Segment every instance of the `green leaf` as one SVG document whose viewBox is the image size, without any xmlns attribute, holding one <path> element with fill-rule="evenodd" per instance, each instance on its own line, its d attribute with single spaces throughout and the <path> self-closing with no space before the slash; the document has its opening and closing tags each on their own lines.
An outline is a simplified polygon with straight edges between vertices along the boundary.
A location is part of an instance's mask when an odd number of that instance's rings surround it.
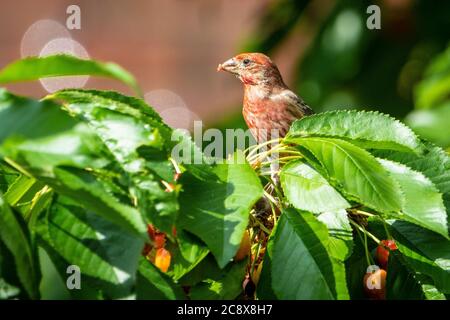
<svg viewBox="0 0 450 320">
<path fill-rule="evenodd" d="M 242 293 L 242 284 L 245 277 L 247 263 L 248 263 L 247 259 L 236 263 L 230 264 L 215 277 L 205 279 L 200 283 L 191 288 L 190 293 L 190 298 L 194 300 L 230 300 L 234 299 Z"/>
<path fill-rule="evenodd" d="M 102 168 L 111 162 L 105 149 L 101 142 L 93 131 L 84 124 L 79 124 L 74 127 L 64 132 L 45 137 L 25 140 L 12 138 L 6 140 L 4 144 L 1 146 L 1 150 L 4 155 L 18 163 L 22 169 L 36 172 L 39 175 L 52 175 L 52 171 L 55 166 L 71 166 L 81 168 Z"/>
<path fill-rule="evenodd" d="M 19 172 L 8 165 L 4 161 L 0 160 L 0 192 L 1 192 L 5 193 L 13 182 L 20 176 Z"/>
<path fill-rule="evenodd" d="M 288 209 L 283 212 L 279 221 L 273 241 L 272 256 L 272 288 L 279 299 L 349 299 L 346 285 L 344 265 L 332 256 L 329 251 L 329 237 L 327 228 L 310 213 Z"/>
<path fill-rule="evenodd" d="M 8 283 L 2 278 L 0 278 L 0 299 L 3 300 L 9 299 L 14 297 L 20 292 L 18 288 Z"/>
<path fill-rule="evenodd" d="M 137 299 L 166 300 L 172 300 L 185 299 L 185 295 L 180 287 L 174 283 L 172 279 L 160 271 L 151 263 L 144 258 L 141 258 L 139 262 L 139 271 L 137 277 L 136 289 Z"/>
<path fill-rule="evenodd" d="M 438 290 L 437 289 L 432 283 L 422 282 L 421 286 L 422 288 L 422 290 L 427 300 L 447 300 L 444 294 Z"/>
<path fill-rule="evenodd" d="M 199 257 L 204 255 L 206 252 L 210 252 L 205 245 L 198 238 L 191 234 L 183 230 L 177 231 L 176 237 L 179 247 L 180 251 L 182 255 L 187 261 L 192 262 L 197 261 Z"/>
<path fill-rule="evenodd" d="M 34 203 L 33 201 L 36 195 L 45 185 L 41 182 L 27 176 L 21 175 L 11 185 L 8 189 L 8 191 L 4 194 L 4 198 L 10 205 L 23 214 L 26 220 L 28 215 L 28 214 Z"/>
<path fill-rule="evenodd" d="M 20 280 L 17 275 L 16 271 L 16 267 L 13 254 L 10 252 L 0 238 L 0 300 L 15 298 L 27 298 L 26 293 L 20 283 Z"/>
<path fill-rule="evenodd" d="M 86 75 L 106 77 L 118 80 L 126 84 L 139 94 L 140 90 L 133 76 L 118 65 L 110 62 L 99 62 L 92 60 L 85 60 L 69 55 L 52 55 L 44 57 L 30 57 L 16 61 L 8 65 L 0 71 L 0 83 L 9 83 L 36 80 L 43 78 L 65 76 Z"/>
<path fill-rule="evenodd" d="M 165 232 L 170 232 L 172 227 L 175 223 L 178 211 L 178 205 L 175 192 L 165 192 L 163 186 L 156 175 L 160 171 L 154 171 L 155 167 L 161 168 L 164 163 L 171 166 L 168 160 L 169 155 L 171 130 L 162 122 L 160 117 L 142 100 L 125 96 L 112 92 L 76 90 L 63 90 L 52 95 L 48 98 L 61 100 L 69 111 L 75 114 L 82 120 L 86 121 L 97 134 L 129 177 L 130 181 L 130 190 L 132 194 L 138 201 L 139 209 L 146 214 L 153 224 Z M 167 176 L 165 169 L 163 174 Z"/>
<path fill-rule="evenodd" d="M 366 293 L 364 292 L 363 279 L 368 270 L 367 258 L 366 257 L 365 248 L 362 236 L 356 235 L 354 240 L 354 244 L 351 256 L 345 261 L 345 266 L 347 285 L 349 292 L 351 300 L 362 300 L 367 299 Z M 369 254 L 375 250 L 377 245 L 372 241 L 368 241 L 367 244 Z"/>
<path fill-rule="evenodd" d="M 324 212 L 318 215 L 317 219 L 324 224 L 325 224 L 328 229 L 329 235 L 330 236 L 328 249 L 331 255 L 332 255 L 337 259 L 343 261 L 347 259 L 351 255 L 353 247 L 353 240 L 352 229 L 350 225 L 346 210 L 338 210 L 332 211 Z"/>
<path fill-rule="evenodd" d="M 91 210 L 132 233 L 143 236 L 146 232 L 146 224 L 137 210 L 132 207 L 122 204 L 112 195 L 106 192 L 102 184 L 90 173 L 77 169 L 70 169 L 54 168 L 55 177 L 48 179 L 41 179 L 48 184 L 59 193 L 71 198 L 79 203 L 84 207 Z"/>
<path fill-rule="evenodd" d="M 272 286 L 272 255 L 273 241 L 270 241 L 270 237 L 266 248 L 266 252 L 263 259 L 263 264 L 261 272 L 259 281 L 257 285 L 256 291 L 256 295 L 259 300 L 277 300 L 277 297 L 274 292 Z M 271 236 L 275 234 L 273 229 Z"/>
<path fill-rule="evenodd" d="M 450 157 L 444 150 L 430 143 L 426 143 L 425 146 L 426 150 L 422 156 L 415 155 L 411 153 L 393 152 L 377 152 L 376 155 L 380 157 L 404 164 L 414 170 L 422 173 L 431 180 L 436 187 L 443 195 L 443 199 L 447 212 L 447 225 L 450 225 Z"/>
<path fill-rule="evenodd" d="M 262 195 L 262 186 L 256 174 L 248 164 L 235 162 L 243 160 L 243 155 L 239 153 L 225 163 L 216 165 L 213 170 L 217 180 L 202 181 L 185 172 L 181 180 L 185 190 L 180 194 L 180 217 L 179 226 L 197 236 L 206 243 L 217 260 L 220 267 L 224 267 L 232 258 L 238 249 L 248 222 L 250 209 Z"/>
<path fill-rule="evenodd" d="M 168 242 L 165 247 L 171 254 L 171 261 L 169 269 L 166 273 L 167 275 L 172 277 L 176 281 L 177 281 L 197 266 L 208 255 L 209 251 L 207 247 L 196 237 L 183 230 L 178 230 L 176 236 L 177 243 Z"/>
<path fill-rule="evenodd" d="M 326 211 L 336 210 L 349 208 L 350 204 L 316 171 L 308 165 L 301 161 L 292 161 L 283 167 L 280 174 L 280 181 L 285 195 L 289 201 L 295 208 L 316 213 L 320 213 Z"/>
<path fill-rule="evenodd" d="M 448 98 L 450 90 L 450 45 L 445 51 L 437 56 L 430 64 L 427 69 L 423 80 L 415 87 L 415 97 L 416 107 L 424 109 L 434 107 L 443 101 Z"/>
<path fill-rule="evenodd" d="M 387 283 L 386 290 L 386 298 L 389 300 L 421 300 L 425 299 L 430 300 L 445 300 L 445 296 L 435 287 L 432 280 L 423 274 L 417 272 L 408 264 L 406 259 L 398 251 L 392 251 L 389 256 L 387 277 L 386 282 Z"/>
<path fill-rule="evenodd" d="M 96 145 L 89 134 L 84 137 L 88 140 L 83 144 L 78 140 L 83 134 L 64 134 L 63 136 L 49 137 L 36 140 L 27 140 L 14 148 L 13 142 L 2 148 L 7 155 L 12 158 L 18 167 L 41 182 L 47 184 L 60 193 L 71 197 L 87 208 L 94 210 L 111 221 L 120 225 L 131 232 L 145 234 L 146 226 L 139 212 L 135 209 L 121 203 L 105 189 L 106 185 L 100 182 L 96 175 L 92 173 L 92 168 L 100 167 L 107 163 L 103 158 L 97 158 L 96 152 L 100 152 L 101 145 L 95 150 Z M 69 167 L 62 168 L 57 165 L 70 165 L 80 167 L 88 166 L 88 171 Z M 61 142 L 78 142 L 73 145 L 61 145 Z M 71 139 L 72 135 L 76 139 Z"/>
<path fill-rule="evenodd" d="M 387 115 L 376 112 L 349 110 L 347 111 L 333 111 L 312 115 L 295 121 L 292 125 L 287 138 L 289 141 L 292 137 L 305 136 L 334 137 L 349 140 L 355 144 L 365 148 L 386 149 L 390 149 L 406 151 L 420 151 L 420 141 L 411 129 L 397 120 Z"/>
<path fill-rule="evenodd" d="M 209 253 L 205 258 L 188 273 L 183 276 L 183 277 L 177 281 L 180 285 L 188 287 L 192 287 L 200 283 L 206 279 L 217 279 L 225 274 L 223 270 L 218 265 L 213 255 Z M 229 269 L 229 266 L 225 267 Z"/>
<path fill-rule="evenodd" d="M 0 238 L 11 252 L 14 258 L 18 276 L 22 285 L 30 298 L 35 299 L 39 298 L 39 287 L 40 275 L 39 264 L 37 258 L 36 246 L 31 242 L 29 232 L 22 218 L 13 212 L 2 196 L 0 194 Z"/>
<path fill-rule="evenodd" d="M 325 169 L 333 185 L 340 189 L 349 197 L 355 199 L 361 203 L 378 211 L 385 212 L 399 211 L 401 207 L 401 195 L 396 184 L 377 160 L 370 154 L 366 151 L 348 142 L 334 138 L 310 137 L 306 138 L 292 138 L 287 141 L 290 143 L 294 143 L 309 150 Z"/>
<path fill-rule="evenodd" d="M 272 240 L 276 233 L 277 228 L 279 224 L 277 223 L 272 230 L 270 235 L 267 241 L 266 250 L 263 259 L 262 264 L 262 269 L 260 275 L 259 281 L 256 288 L 256 297 L 260 300 L 277 300 L 277 297 L 274 292 L 272 286 L 272 263 L 273 247 L 274 241 Z"/>
<path fill-rule="evenodd" d="M 450 119 L 450 101 L 433 109 L 425 110 L 415 110 L 408 114 L 405 121 L 412 129 L 422 137 L 431 141 L 441 146 L 445 147 L 450 145 L 450 126 L 448 126 L 448 119 Z"/>
<path fill-rule="evenodd" d="M 81 272 L 81 290 L 83 290 L 83 283 L 87 282 L 103 291 L 105 296 L 111 298 L 123 298 L 131 294 L 135 281 L 135 275 L 138 267 L 137 262 L 145 241 L 141 237 L 125 232 L 119 227 L 103 218 L 94 211 L 86 210 L 78 205 L 76 201 L 60 196 L 52 205 L 47 214 L 39 220 L 36 229 L 41 238 L 65 261 L 65 269 L 70 265 L 77 265 Z M 67 271 L 62 269 L 59 273 L 64 273 Z"/>
<path fill-rule="evenodd" d="M 398 216 L 399 219 L 404 219 L 436 232 L 448 238 L 447 229 L 447 214 L 442 200 L 442 196 L 430 180 L 422 174 L 411 169 L 404 165 L 387 160 L 379 159 L 381 164 L 398 183 L 404 198 L 402 206 L 402 211 L 403 215 Z"/>
<path fill-rule="evenodd" d="M 69 290 L 67 286 L 67 279 L 70 275 L 64 267 L 59 270 L 51 259 L 47 252 L 42 247 L 38 247 L 39 260 L 42 272 L 42 279 L 40 284 L 41 300 L 67 300 L 71 298 L 69 291 L 73 292 L 79 290 Z M 82 287 L 84 292 L 86 282 Z"/>
<path fill-rule="evenodd" d="M 28 140 L 16 139 L 12 137 L 3 144 L 2 151 L 17 165 L 20 170 L 24 169 L 26 173 L 49 185 L 57 191 L 77 199 L 84 206 L 95 210 L 107 218 L 135 233 L 145 234 L 146 226 L 138 211 L 120 203 L 104 189 L 104 185 L 100 184 L 93 174 L 80 170 L 55 168 L 60 165 L 82 167 L 87 167 L 91 172 L 93 168 L 100 168 L 109 163 L 107 151 L 92 130 L 81 124 L 74 126 L 77 122 L 70 121 L 69 125 L 61 126 L 55 131 L 49 128 L 50 134 L 38 134 L 37 138 Z M 21 109 L 20 98 L 10 95 L 8 101 L 0 112 L 7 110 L 9 115 L 13 115 L 18 118 L 26 111 Z M 43 115 L 54 110 L 61 112 L 53 103 L 47 102 L 35 105 Z M 26 123 L 21 123 L 15 130 L 18 135 L 26 137 L 28 135 Z M 29 119 L 29 126 L 39 125 L 33 121 L 46 120 L 42 116 L 35 119 Z M 67 116 L 64 112 L 60 120 L 58 112 L 58 118 L 49 118 L 55 121 L 62 120 Z M 14 104 L 18 100 L 20 104 Z"/>
<path fill-rule="evenodd" d="M 403 257 L 395 251 L 391 251 L 389 255 L 388 265 L 387 270 L 388 270 L 386 280 L 386 300 L 423 300 L 424 295 L 421 284 L 415 273 L 406 267 L 404 263 L 402 263 Z"/>
<path fill-rule="evenodd" d="M 391 233 L 395 240 L 398 248 L 405 258 L 406 262 L 410 265 L 413 270 L 424 274 L 432 278 L 437 289 L 444 293 L 450 293 L 450 241 L 435 233 L 419 227 L 413 224 L 407 222 L 395 220 L 387 220 L 390 225 Z"/>
<path fill-rule="evenodd" d="M 14 95 L 0 87 L 0 145 L 8 137 L 14 137 L 31 138 L 35 139 L 49 136 L 66 131 L 74 127 L 77 123 L 77 121 L 62 111 L 58 105 L 50 101 L 38 101 Z"/>
<path fill-rule="evenodd" d="M 173 142 L 173 146 L 171 152 L 172 157 L 175 160 L 188 170 L 190 174 L 201 180 L 212 180 L 217 179 L 210 165 L 215 162 L 210 158 L 205 156 L 197 145 L 192 139 L 188 132 L 180 129 L 173 130 L 173 132 L 171 139 Z"/>
</svg>

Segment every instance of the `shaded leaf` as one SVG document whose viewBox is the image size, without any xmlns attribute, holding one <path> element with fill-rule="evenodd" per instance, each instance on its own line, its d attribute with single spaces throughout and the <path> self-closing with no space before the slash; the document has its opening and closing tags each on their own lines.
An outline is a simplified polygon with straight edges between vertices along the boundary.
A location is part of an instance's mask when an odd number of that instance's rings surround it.
<svg viewBox="0 0 450 320">
<path fill-rule="evenodd" d="M 254 171 L 247 163 L 236 163 L 236 159 L 242 161 L 242 154 L 238 154 L 233 159 L 229 159 L 226 163 L 216 165 L 212 170 L 216 175 L 216 180 L 201 181 L 192 176 L 185 173 L 181 181 L 185 189 L 180 195 L 180 217 L 179 226 L 187 230 L 197 236 L 206 243 L 217 260 L 220 267 L 224 267 L 232 258 L 238 249 L 248 222 L 250 209 L 262 195 L 262 186 Z"/>
<path fill-rule="evenodd" d="M 387 270 L 388 270 L 386 280 L 386 300 L 420 300 L 424 299 L 424 295 L 421 284 L 415 273 L 406 267 L 402 262 L 403 258 L 396 251 L 392 251 L 389 255 L 388 265 Z"/>
<path fill-rule="evenodd" d="M 53 102 L 49 101 L 38 101 L 14 95 L 0 87 L 0 144 L 8 137 L 14 137 L 31 138 L 35 139 L 49 136 L 66 131 L 74 127 L 78 122 L 64 112 L 60 110 L 59 106 Z"/>
<path fill-rule="evenodd" d="M 419 227 L 413 224 L 407 222 L 395 220 L 389 220 L 391 231 L 399 250 L 405 258 L 407 263 L 417 272 L 427 275 L 432 278 L 437 289 L 444 293 L 450 293 L 450 241 L 435 233 Z"/>
<path fill-rule="evenodd" d="M 171 263 L 167 275 L 171 276 L 176 281 L 177 281 L 197 266 L 209 253 L 209 249 L 195 236 L 183 230 L 178 230 L 176 237 L 176 243 L 169 242 L 166 246 L 166 249 L 172 254 Z"/>
<path fill-rule="evenodd" d="M 74 201 L 60 196 L 52 205 L 47 214 L 39 220 L 36 228 L 39 235 L 60 257 L 65 263 L 65 268 L 71 265 L 77 265 L 80 269 L 82 278 L 81 284 L 83 290 L 83 282 L 89 282 L 91 286 L 103 291 L 106 297 L 115 298 L 125 297 L 131 294 L 135 281 L 135 275 L 138 267 L 137 262 L 144 244 L 143 239 L 135 235 L 125 232 L 119 227 L 104 219 L 94 211 L 85 210 Z M 64 269 L 59 272 L 64 274 L 66 270 L 59 263 L 54 264 Z"/>
<path fill-rule="evenodd" d="M 151 263 L 144 258 L 139 259 L 139 271 L 137 276 L 136 291 L 136 299 L 166 300 L 171 299 L 169 300 L 185 299 L 185 295 L 180 287 L 174 283 L 172 279 L 160 271 Z"/>
<path fill-rule="evenodd" d="M 22 285 L 30 298 L 35 299 L 39 298 L 39 290 L 40 272 L 36 249 L 34 245 L 31 241 L 29 232 L 25 225 L 23 218 L 13 212 L 2 196 L 0 194 L 0 238 L 11 252 L 14 258 L 18 276 Z"/>
<path fill-rule="evenodd" d="M 304 212 L 298 212 L 288 209 L 283 212 L 279 221 L 273 241 L 272 258 L 272 288 L 279 299 L 348 299 L 348 292 L 346 286 L 344 265 L 328 253 L 329 237 L 327 228 L 310 213 Z"/>
<path fill-rule="evenodd" d="M 215 277 L 205 279 L 195 286 L 190 289 L 190 298 L 194 300 L 228 300 L 235 299 L 243 291 L 242 286 L 246 271 L 246 268 L 248 261 L 244 260 L 237 263 L 230 264 Z"/>
</svg>

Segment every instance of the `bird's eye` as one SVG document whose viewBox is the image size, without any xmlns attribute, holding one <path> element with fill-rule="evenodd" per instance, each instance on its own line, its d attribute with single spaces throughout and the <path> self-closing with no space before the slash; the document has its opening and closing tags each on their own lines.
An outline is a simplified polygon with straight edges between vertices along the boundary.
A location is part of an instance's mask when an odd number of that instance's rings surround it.
<svg viewBox="0 0 450 320">
<path fill-rule="evenodd" d="M 243 64 L 246 65 L 250 64 L 251 60 L 250 62 L 250 59 L 246 58 L 248 59 L 244 59 L 243 62 Z"/>
</svg>

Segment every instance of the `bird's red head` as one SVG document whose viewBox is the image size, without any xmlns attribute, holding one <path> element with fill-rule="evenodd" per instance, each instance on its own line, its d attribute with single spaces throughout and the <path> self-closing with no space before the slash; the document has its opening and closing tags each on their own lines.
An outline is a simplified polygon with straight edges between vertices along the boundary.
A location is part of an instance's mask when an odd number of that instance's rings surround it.
<svg viewBox="0 0 450 320">
<path fill-rule="evenodd" d="M 217 71 L 226 71 L 235 75 L 246 85 L 275 85 L 279 83 L 282 84 L 282 79 L 277 67 L 268 56 L 261 53 L 242 53 L 226 61 L 218 66 Z"/>
</svg>

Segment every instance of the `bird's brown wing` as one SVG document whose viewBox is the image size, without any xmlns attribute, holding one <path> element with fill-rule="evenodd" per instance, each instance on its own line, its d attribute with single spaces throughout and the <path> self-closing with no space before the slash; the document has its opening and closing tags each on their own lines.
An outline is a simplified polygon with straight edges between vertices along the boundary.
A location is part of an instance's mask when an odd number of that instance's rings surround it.
<svg viewBox="0 0 450 320">
<path fill-rule="evenodd" d="M 289 90 L 284 90 L 283 94 L 288 102 L 290 107 L 289 110 L 293 115 L 295 119 L 298 119 L 308 115 L 314 114 L 314 111 L 304 102 L 302 98 L 301 98 L 293 92 Z"/>
</svg>

